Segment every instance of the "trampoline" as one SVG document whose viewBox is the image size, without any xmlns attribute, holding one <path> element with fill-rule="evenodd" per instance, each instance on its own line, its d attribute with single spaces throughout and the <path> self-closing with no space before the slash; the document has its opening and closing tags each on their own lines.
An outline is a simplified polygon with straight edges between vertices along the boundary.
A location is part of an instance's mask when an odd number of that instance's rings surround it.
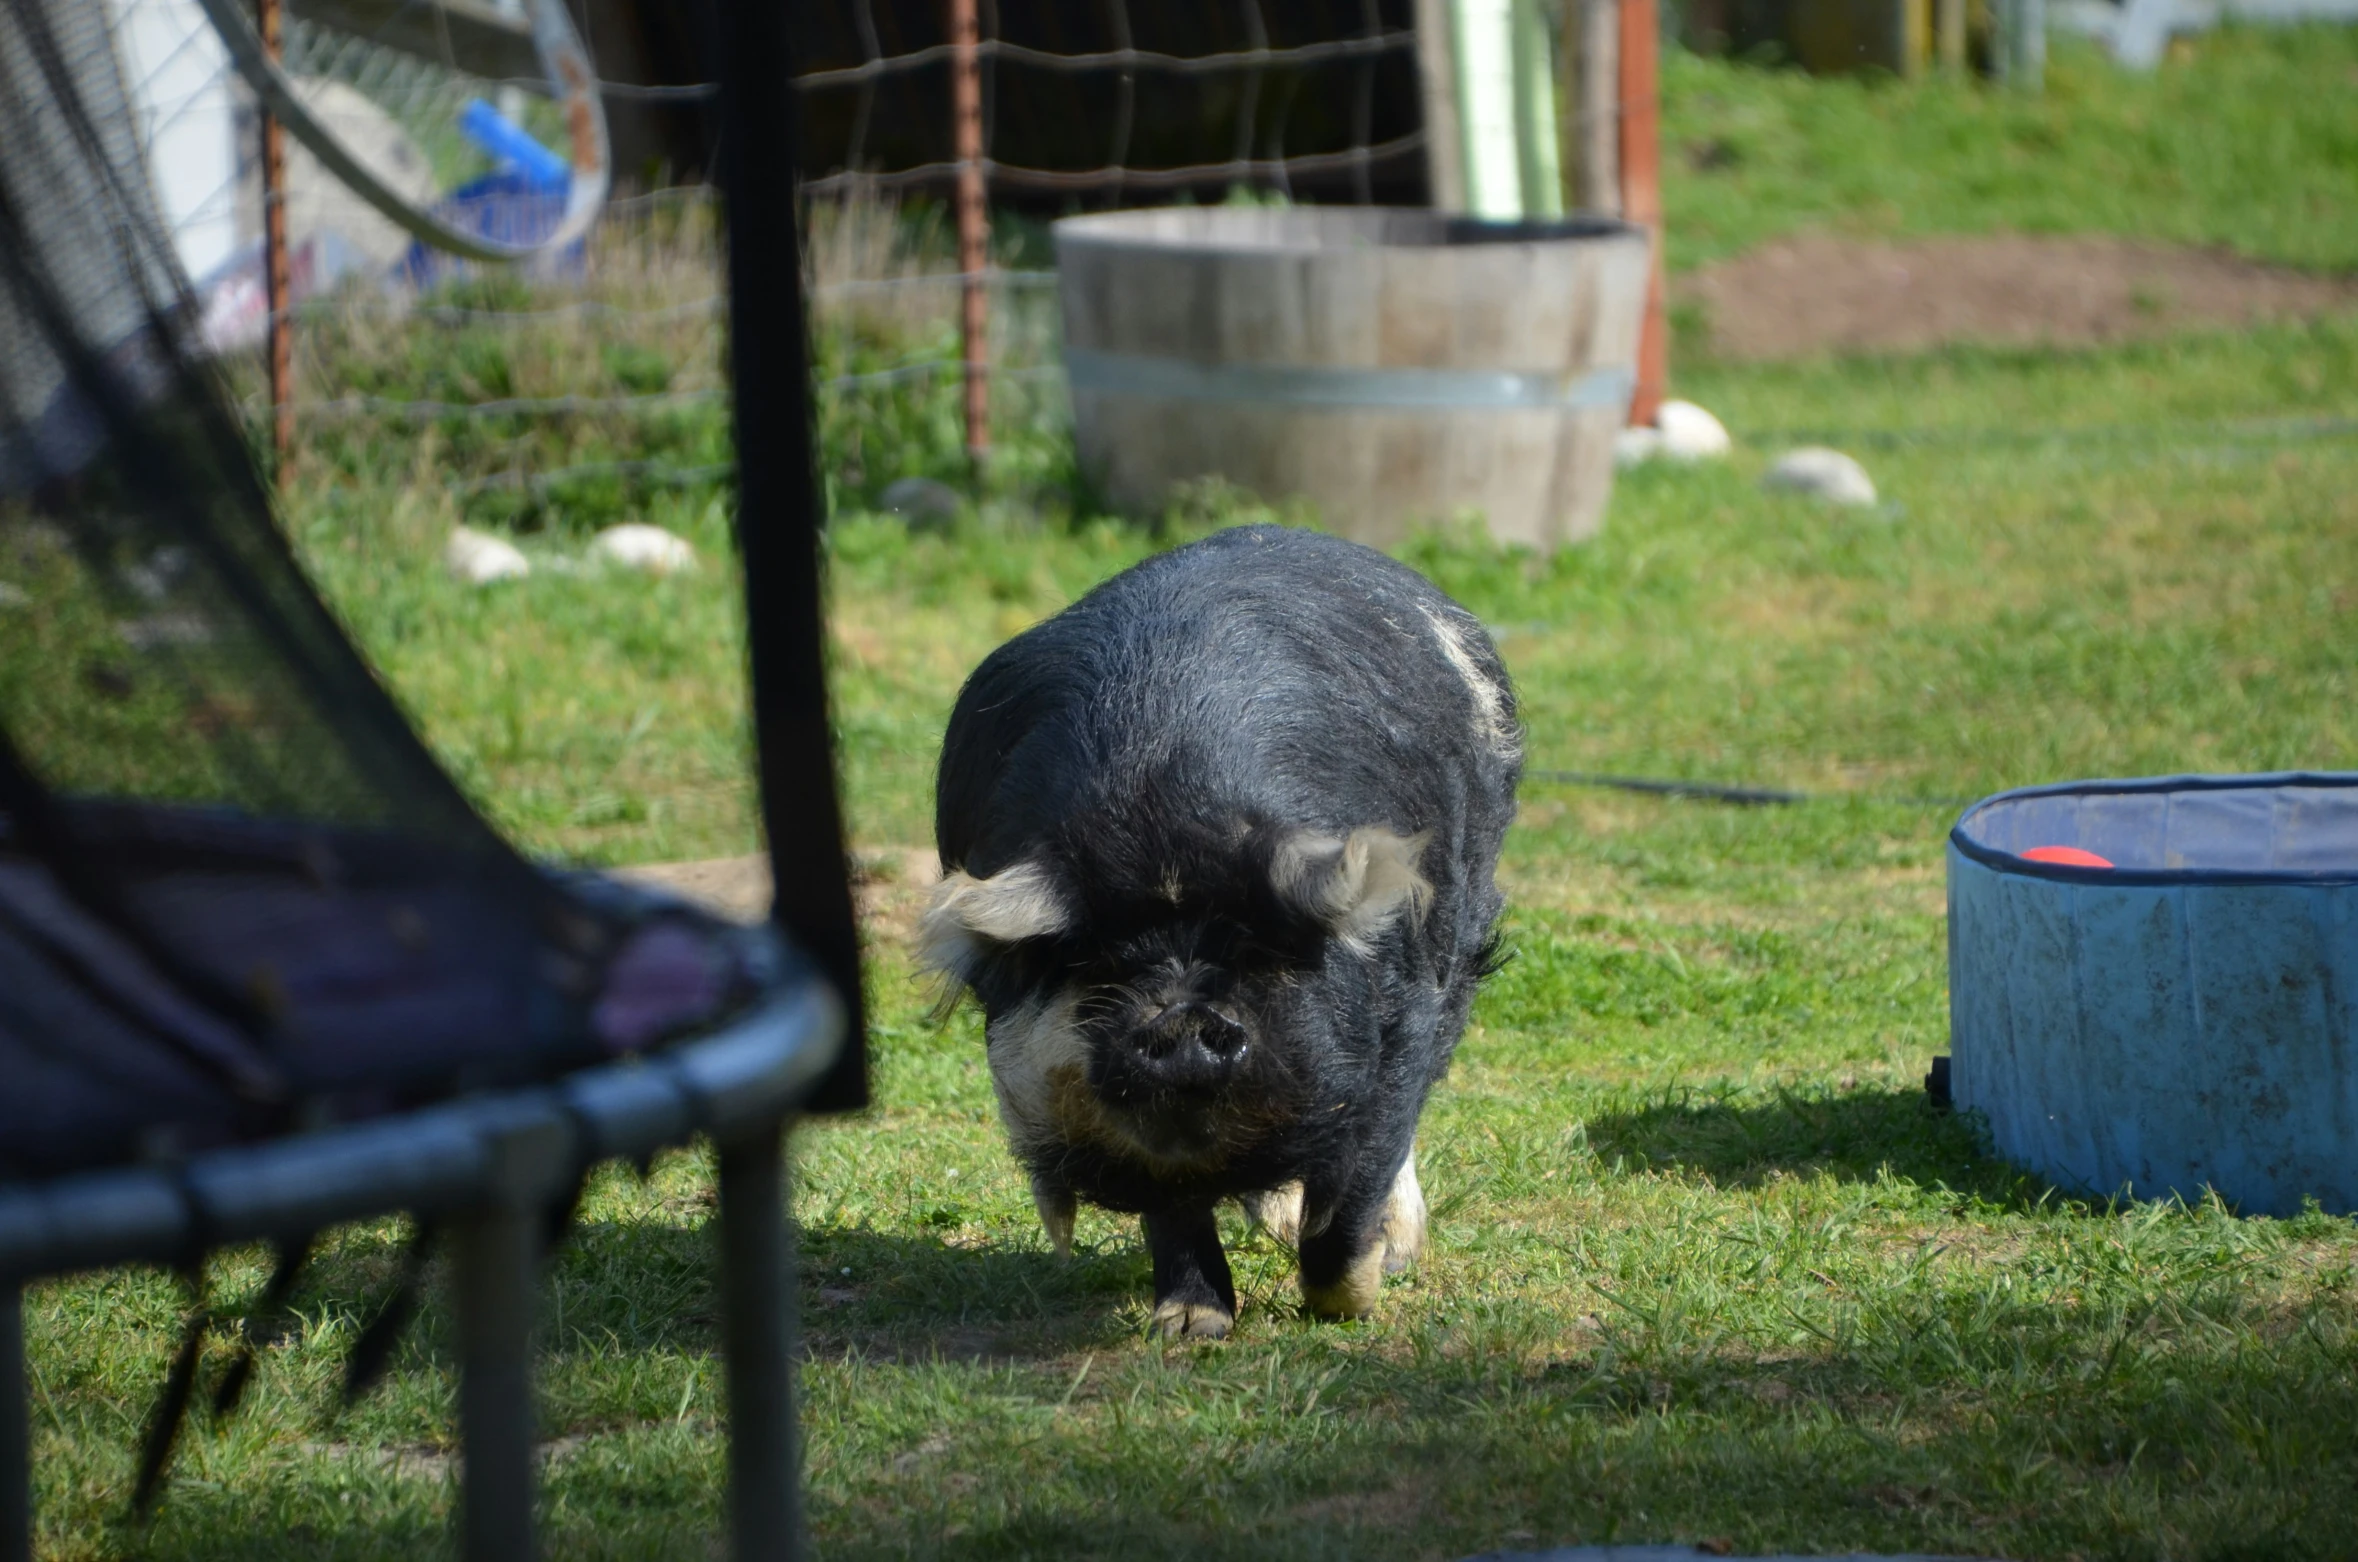
<svg viewBox="0 0 2358 1562">
<path fill-rule="evenodd" d="M 857 956 L 822 683 L 815 508 L 797 251 L 783 13 L 747 4 L 720 7 L 737 448 L 756 744 L 777 889 L 773 924 L 740 929 L 676 901 L 529 863 L 496 834 L 438 765 L 312 590 L 276 524 L 148 197 L 104 8 L 68 0 L 0 0 L 0 578 L 0 1243 L 0 1562 L 29 1557 L 32 1519 L 20 1296 L 29 1279 L 134 1260 L 190 1268 L 223 1243 L 278 1243 L 280 1292 L 316 1233 L 337 1222 L 407 1210 L 449 1242 L 457 1301 L 463 1554 L 511 1560 L 531 1554 L 534 1447 L 528 1389 L 530 1301 L 536 1261 L 591 1166 L 709 1134 L 720 1148 L 720 1246 L 735 1555 L 780 1558 L 796 1551 L 782 1135 L 790 1115 L 863 1103 Z M 152 1494 L 193 1390 L 199 1326 L 162 1390 L 141 1473 Z"/>
<path fill-rule="evenodd" d="M 2006 792 L 1973 806 L 1954 827 L 1947 852 L 1952 1036 L 1949 1089 L 1955 1105 L 1984 1113 L 1998 1153 L 2072 1191 L 2198 1200 L 2211 1191 L 2245 1214 L 2289 1215 L 2313 1199 L 2333 1213 L 2358 1211 L 2358 774 L 2285 773 L 2084 782 Z M 2111 866 L 2033 860 L 2026 852 L 2075 847 Z"/>
</svg>

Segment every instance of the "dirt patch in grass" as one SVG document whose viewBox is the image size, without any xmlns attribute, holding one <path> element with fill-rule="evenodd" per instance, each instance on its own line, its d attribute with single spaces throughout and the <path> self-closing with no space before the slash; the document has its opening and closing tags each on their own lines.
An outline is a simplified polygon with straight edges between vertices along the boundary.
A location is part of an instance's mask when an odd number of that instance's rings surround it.
<svg viewBox="0 0 2358 1562">
<path fill-rule="evenodd" d="M 1757 361 L 1840 354 L 1918 351 L 1950 344 L 2084 345 L 2118 342 L 2205 327 L 2232 327 L 2358 308 L 2358 277 L 2318 275 L 2211 251 L 2092 236 L 1991 235 L 1866 242 L 1821 233 L 1778 240 L 1673 281 L 1673 308 L 1692 311 L 1697 347 L 1722 360 Z"/>
<path fill-rule="evenodd" d="M 753 922 L 767 915 L 772 897 L 771 869 L 767 855 L 756 855 L 676 863 L 650 864 L 615 870 L 615 877 L 667 891 L 730 920 Z M 881 847 L 860 849 L 853 854 L 853 877 L 861 916 L 871 935 L 906 942 L 931 888 L 940 876 L 939 864 L 930 848 Z"/>
</svg>

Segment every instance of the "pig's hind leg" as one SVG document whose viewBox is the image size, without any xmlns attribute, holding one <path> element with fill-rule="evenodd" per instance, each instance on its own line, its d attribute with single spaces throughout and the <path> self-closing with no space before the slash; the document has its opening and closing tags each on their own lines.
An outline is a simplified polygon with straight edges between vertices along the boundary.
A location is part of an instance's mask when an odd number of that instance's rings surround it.
<svg viewBox="0 0 2358 1562">
<path fill-rule="evenodd" d="M 1415 1174 L 1413 1142 L 1404 1149 L 1390 1177 L 1366 1175 L 1348 1187 L 1327 1195 L 1314 1187 L 1309 1195 L 1300 1250 L 1300 1277 L 1306 1305 L 1314 1315 L 1330 1318 L 1362 1318 L 1374 1310 L 1385 1273 L 1398 1273 L 1422 1253 L 1425 1237 L 1427 1209 Z"/>
<path fill-rule="evenodd" d="M 1032 1191 L 1043 1228 L 1058 1258 L 1071 1258 L 1077 1213 L 1077 1199 L 1071 1189 L 1047 1176 L 1035 1173 L 1032 1179 Z"/>
<path fill-rule="evenodd" d="M 1428 1211 L 1415 1168 L 1415 1149 L 1413 1141 L 1395 1176 L 1387 1199 L 1382 1227 L 1384 1251 L 1383 1270 L 1387 1275 L 1400 1273 L 1422 1256 L 1427 1237 Z"/>
<path fill-rule="evenodd" d="M 1152 1329 L 1161 1338 L 1223 1338 L 1232 1327 L 1237 1309 L 1233 1285 L 1211 1205 L 1148 1212 L 1142 1220 L 1152 1262 L 1155 1298 Z"/>
<path fill-rule="evenodd" d="M 1286 1246 L 1297 1247 L 1301 1238 L 1304 1190 L 1299 1180 L 1286 1183 L 1273 1190 L 1243 1194 L 1239 1201 L 1248 1219 L 1259 1229 Z"/>
</svg>

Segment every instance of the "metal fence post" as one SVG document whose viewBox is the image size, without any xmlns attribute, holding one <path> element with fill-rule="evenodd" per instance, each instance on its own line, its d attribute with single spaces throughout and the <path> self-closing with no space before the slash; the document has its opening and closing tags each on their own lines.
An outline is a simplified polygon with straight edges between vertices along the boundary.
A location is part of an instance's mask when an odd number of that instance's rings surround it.
<svg viewBox="0 0 2358 1562">
<path fill-rule="evenodd" d="M 1664 248 L 1659 173 L 1658 71 L 1659 19 L 1657 0 L 1620 0 L 1618 41 L 1620 188 L 1624 219 L 1647 230 L 1652 243 L 1652 258 L 1640 345 L 1636 386 L 1628 418 L 1632 426 L 1652 426 L 1667 386 L 1667 342 L 1664 312 Z"/>
<path fill-rule="evenodd" d="M 284 482 L 293 453 L 291 282 L 287 235 L 285 137 L 284 128 L 265 105 L 261 115 L 261 169 L 268 324 L 268 386 L 271 405 L 274 479 Z M 283 0 L 258 0 L 258 29 L 266 54 L 275 65 L 283 56 Z"/>
<path fill-rule="evenodd" d="M 989 443 L 989 397 L 987 352 L 988 300 L 984 274 L 988 264 L 988 215 L 976 0 L 950 0 L 955 157 L 958 165 L 955 199 L 962 301 L 961 322 L 966 447 L 969 458 L 978 461 L 987 454 Z"/>
<path fill-rule="evenodd" d="M 720 1246 L 730 1472 L 731 1556 L 738 1562 L 788 1562 L 802 1555 L 799 1458 L 796 1446 L 791 1357 L 795 1298 L 791 1276 L 791 1236 L 786 1212 L 783 1125 L 774 1125 L 722 1144 L 719 1155 Z"/>
<path fill-rule="evenodd" d="M 32 1562 L 33 1514 L 30 1466 L 31 1442 L 21 1285 L 13 1276 L 0 1276 L 0 1562 Z"/>
</svg>

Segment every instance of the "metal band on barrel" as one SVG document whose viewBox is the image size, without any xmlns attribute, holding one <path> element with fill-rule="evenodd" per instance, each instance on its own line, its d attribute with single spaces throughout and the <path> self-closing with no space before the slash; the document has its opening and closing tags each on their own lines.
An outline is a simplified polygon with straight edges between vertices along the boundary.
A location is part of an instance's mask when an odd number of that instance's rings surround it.
<svg viewBox="0 0 2358 1562">
<path fill-rule="evenodd" d="M 1063 357 L 1072 390 L 1156 398 L 1321 407 L 1414 410 L 1553 410 L 1626 409 L 1635 384 L 1633 368 L 1610 367 L 1578 373 L 1440 368 L 1204 363 L 1171 357 L 1067 348 Z"/>
</svg>

